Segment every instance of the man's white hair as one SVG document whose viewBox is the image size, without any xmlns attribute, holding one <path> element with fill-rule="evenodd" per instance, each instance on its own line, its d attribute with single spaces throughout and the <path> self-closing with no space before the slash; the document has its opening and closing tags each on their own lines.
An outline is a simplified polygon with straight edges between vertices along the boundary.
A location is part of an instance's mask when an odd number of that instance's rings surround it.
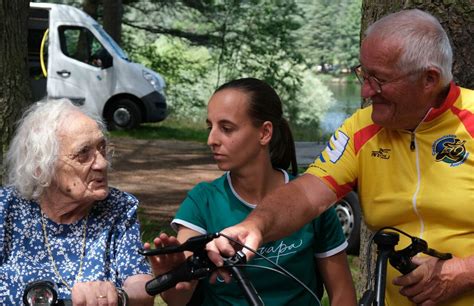
<svg viewBox="0 0 474 306">
<path fill-rule="evenodd" d="M 374 36 L 379 37 L 384 41 L 392 41 L 400 43 L 402 50 L 397 65 L 400 71 L 407 73 L 411 71 L 423 71 L 430 67 L 434 67 L 440 70 L 442 84 L 446 85 L 453 79 L 452 70 L 453 54 L 449 39 L 445 31 L 437 19 L 430 14 L 417 9 L 401 11 L 385 16 L 368 27 L 365 32 L 365 36 Z"/>
</svg>

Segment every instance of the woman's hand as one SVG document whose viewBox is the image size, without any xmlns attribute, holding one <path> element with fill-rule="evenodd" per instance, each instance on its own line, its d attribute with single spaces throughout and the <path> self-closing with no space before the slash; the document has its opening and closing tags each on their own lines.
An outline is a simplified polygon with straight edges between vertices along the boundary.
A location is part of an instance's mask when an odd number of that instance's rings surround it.
<svg viewBox="0 0 474 306">
<path fill-rule="evenodd" d="M 190 300 L 197 285 L 197 281 L 193 281 L 189 282 L 181 282 L 176 284 L 174 288 L 165 291 L 161 293 L 161 296 L 166 303 L 171 306 L 178 305 L 186 305 Z M 191 253 L 178 252 L 180 253 L 152 256 L 149 257 L 149 258 L 152 269 L 155 276 L 163 274 L 179 266 L 184 263 L 187 257 L 191 255 Z M 154 239 L 153 243 L 155 247 L 160 247 L 180 245 L 180 241 L 185 241 L 189 238 L 200 234 L 185 227 L 180 227 L 178 234 L 178 238 L 162 233 Z M 145 242 L 144 247 L 146 249 L 150 249 L 151 245 Z"/>
<path fill-rule="evenodd" d="M 74 285 L 71 293 L 72 301 L 74 306 L 85 306 L 108 305 L 118 305 L 118 295 L 115 286 L 112 282 L 106 281 L 92 281 L 90 282 L 79 282 Z"/>
<path fill-rule="evenodd" d="M 153 272 L 155 276 L 163 274 L 182 264 L 186 259 L 184 252 L 177 252 L 179 253 L 166 254 L 164 255 L 150 256 L 149 259 Z M 180 244 L 176 237 L 172 236 L 168 236 L 166 233 L 162 233 L 157 237 L 153 241 L 155 248 L 180 245 Z M 151 247 L 150 243 L 144 243 L 144 250 L 149 250 Z"/>
</svg>

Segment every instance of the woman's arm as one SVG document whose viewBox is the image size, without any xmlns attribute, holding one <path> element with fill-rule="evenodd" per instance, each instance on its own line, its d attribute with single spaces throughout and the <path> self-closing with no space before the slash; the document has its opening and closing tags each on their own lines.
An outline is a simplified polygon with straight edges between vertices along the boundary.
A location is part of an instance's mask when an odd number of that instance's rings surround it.
<svg viewBox="0 0 474 306">
<path fill-rule="evenodd" d="M 317 258 L 316 262 L 323 279 L 329 298 L 331 305 L 345 305 L 349 306 L 356 305 L 356 296 L 351 274 L 347 260 L 346 252 L 344 251 L 335 255 L 324 258 Z"/>
<path fill-rule="evenodd" d="M 145 290 L 145 284 L 153 278 L 151 275 L 145 274 L 139 274 L 128 277 L 125 281 L 122 289 L 127 293 L 129 300 L 129 304 L 127 305 L 134 306 L 142 306 L 140 305 L 147 306 L 152 306 L 154 303 L 154 297 L 147 294 Z"/>
<path fill-rule="evenodd" d="M 190 301 L 198 282 L 196 281 L 192 281 L 190 282 L 183 282 L 176 284 L 175 288 L 170 289 L 162 293 L 161 296 L 166 303 L 170 306 L 178 305 L 180 306 L 185 305 Z M 152 266 L 153 272 L 157 275 L 162 274 L 178 266 L 184 262 L 185 258 L 186 258 L 193 254 L 187 252 L 184 254 L 175 254 L 156 256 L 150 258 L 150 262 Z M 185 242 L 188 239 L 195 236 L 200 235 L 200 233 L 180 225 L 178 232 L 177 238 L 169 237 L 165 234 L 162 234 L 154 240 L 155 246 L 159 246 L 174 245 Z"/>
</svg>

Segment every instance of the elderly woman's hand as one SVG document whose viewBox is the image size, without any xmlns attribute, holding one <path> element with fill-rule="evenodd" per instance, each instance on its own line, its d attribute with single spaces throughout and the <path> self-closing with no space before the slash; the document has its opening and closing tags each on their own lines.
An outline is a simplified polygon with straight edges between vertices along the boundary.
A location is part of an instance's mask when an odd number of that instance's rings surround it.
<svg viewBox="0 0 474 306">
<path fill-rule="evenodd" d="M 165 254 L 167 255 L 150 256 L 149 258 L 152 269 L 155 276 L 163 274 L 178 266 L 182 264 L 186 259 L 184 252 L 178 252 L 180 253 Z M 176 237 L 170 236 L 162 232 L 159 237 L 156 237 L 153 241 L 155 248 L 169 246 L 178 245 L 180 244 Z M 147 250 L 151 248 L 150 243 L 145 243 L 143 247 Z"/>
<path fill-rule="evenodd" d="M 115 286 L 112 282 L 106 281 L 92 281 L 90 282 L 80 282 L 76 283 L 72 289 L 72 295 L 71 293 L 72 301 L 74 306 L 84 306 L 107 305 L 118 305 L 118 295 Z"/>
</svg>

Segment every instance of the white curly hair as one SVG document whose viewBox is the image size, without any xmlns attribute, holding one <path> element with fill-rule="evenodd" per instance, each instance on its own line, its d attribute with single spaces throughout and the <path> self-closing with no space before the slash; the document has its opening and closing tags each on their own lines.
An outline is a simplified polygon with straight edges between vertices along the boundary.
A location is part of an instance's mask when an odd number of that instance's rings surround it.
<svg viewBox="0 0 474 306">
<path fill-rule="evenodd" d="M 55 175 L 56 163 L 58 159 L 59 148 L 58 131 L 65 123 L 70 114 L 80 111 L 96 122 L 106 138 L 106 126 L 101 117 L 93 113 L 89 113 L 85 110 L 74 105 L 67 99 L 45 99 L 31 105 L 24 113 L 22 117 L 17 123 L 16 130 L 7 152 L 5 161 L 7 172 L 5 185 L 12 186 L 26 199 L 39 199 L 45 188 L 49 187 Z"/>
</svg>

